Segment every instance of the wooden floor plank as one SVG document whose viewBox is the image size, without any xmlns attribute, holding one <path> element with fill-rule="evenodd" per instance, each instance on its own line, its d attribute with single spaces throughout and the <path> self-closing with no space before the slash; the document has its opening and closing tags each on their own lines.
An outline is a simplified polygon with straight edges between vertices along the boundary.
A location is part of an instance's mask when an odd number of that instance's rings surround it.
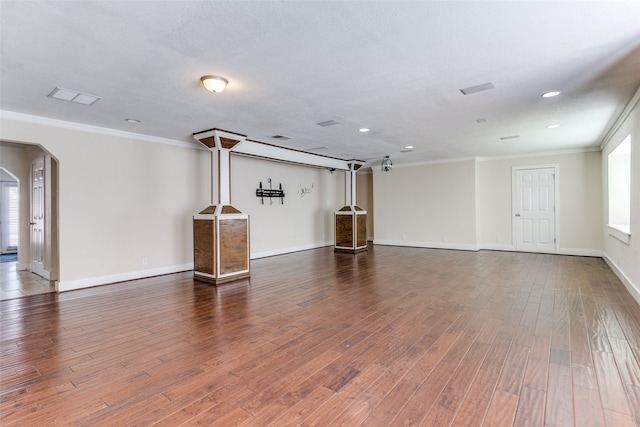
<svg viewBox="0 0 640 427">
<path fill-rule="evenodd" d="M 625 390 L 613 354 L 604 352 L 593 351 L 594 360 L 594 364 L 598 381 L 599 389 L 603 408 L 631 417 L 631 410 L 628 403 Z"/>
<path fill-rule="evenodd" d="M 573 391 L 570 361 L 565 360 L 563 356 L 557 356 L 550 362 L 545 417 L 545 424 L 549 426 L 555 426 L 560 427 L 574 424 L 573 411 Z M 559 350 L 557 354 L 561 355 L 565 353 Z"/>
<path fill-rule="evenodd" d="M 518 403 L 518 396 L 515 395 L 503 390 L 497 389 L 495 392 L 482 425 L 485 426 L 508 426 L 513 425 Z"/>
<path fill-rule="evenodd" d="M 605 423 L 603 410 L 601 405 L 593 404 L 600 399 L 598 391 L 591 389 L 578 386 L 574 386 L 573 390 L 574 402 L 575 426 L 582 426 L 605 427 Z"/>
<path fill-rule="evenodd" d="M 191 271 L 58 294 L 38 295 L 0 302 L 0 424 L 10 426 L 37 425 L 146 426 L 205 425 L 286 426 L 309 425 L 453 425 L 640 426 L 640 309 L 602 259 L 593 258 L 490 251 L 479 252 L 374 246 L 357 255 L 336 253 L 329 247 L 252 261 L 252 277 L 215 287 L 193 279 Z"/>
<path fill-rule="evenodd" d="M 545 409 L 546 393 L 542 390 L 526 386 L 523 387 L 519 397 L 514 424 L 518 426 L 543 426 L 545 422 L 544 416 L 545 414 Z"/>
</svg>

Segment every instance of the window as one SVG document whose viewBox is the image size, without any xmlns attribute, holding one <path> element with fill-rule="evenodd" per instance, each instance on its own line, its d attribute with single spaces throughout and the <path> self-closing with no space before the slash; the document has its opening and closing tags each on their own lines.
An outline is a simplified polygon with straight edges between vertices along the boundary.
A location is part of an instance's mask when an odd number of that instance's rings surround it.
<svg viewBox="0 0 640 427">
<path fill-rule="evenodd" d="M 19 203 L 18 182 L 6 180 L 0 182 L 0 247 L 1 253 L 17 251 L 18 247 L 19 219 Z M 1 172 L 4 174 L 4 170 Z"/>
<path fill-rule="evenodd" d="M 19 201 L 18 188 L 17 186 L 8 186 L 9 193 L 8 197 L 9 205 L 9 228 L 8 249 L 13 250 L 17 250 L 18 246 L 19 219 L 18 212 L 18 205 Z"/>
<path fill-rule="evenodd" d="M 608 156 L 608 201 L 609 209 L 608 226 L 610 234 L 628 244 L 630 240 L 631 195 L 631 138 L 629 134 Z"/>
</svg>

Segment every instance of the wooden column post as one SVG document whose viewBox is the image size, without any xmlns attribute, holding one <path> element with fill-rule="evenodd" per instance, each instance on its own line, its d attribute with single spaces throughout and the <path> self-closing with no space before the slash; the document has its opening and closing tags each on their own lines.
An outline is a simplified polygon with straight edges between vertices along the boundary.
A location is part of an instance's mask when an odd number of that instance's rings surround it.
<svg viewBox="0 0 640 427">
<path fill-rule="evenodd" d="M 193 217 L 194 237 L 194 277 L 217 284 L 250 276 L 249 221 L 249 216 L 231 205 L 231 191 L 230 174 L 231 170 L 230 153 L 237 145 L 245 140 L 246 136 L 215 129 L 194 134 L 195 138 L 210 149 L 212 157 L 212 204 Z M 215 173 L 217 169 L 217 179 L 214 179 Z"/>
<path fill-rule="evenodd" d="M 345 171 L 345 206 L 335 213 L 334 217 L 335 221 L 335 240 L 334 251 L 343 252 L 355 253 L 367 250 L 367 212 L 363 209 L 356 205 L 356 172 L 365 164 L 362 162 L 352 161 L 348 163 L 348 170 Z"/>
</svg>

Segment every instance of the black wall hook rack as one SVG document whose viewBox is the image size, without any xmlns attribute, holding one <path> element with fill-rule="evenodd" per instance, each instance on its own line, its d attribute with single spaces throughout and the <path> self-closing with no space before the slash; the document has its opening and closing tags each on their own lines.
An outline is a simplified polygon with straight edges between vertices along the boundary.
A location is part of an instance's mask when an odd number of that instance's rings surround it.
<svg viewBox="0 0 640 427">
<path fill-rule="evenodd" d="M 256 196 L 261 198 L 261 204 L 264 204 L 264 198 L 267 197 L 270 199 L 270 204 L 274 204 L 273 203 L 272 197 L 280 198 L 281 204 L 284 204 L 284 200 L 285 194 L 282 188 L 282 183 L 279 184 L 279 189 L 271 189 L 272 185 L 271 178 L 269 178 L 268 181 L 270 189 L 263 189 L 262 182 L 259 183 L 259 187 L 256 191 Z"/>
</svg>

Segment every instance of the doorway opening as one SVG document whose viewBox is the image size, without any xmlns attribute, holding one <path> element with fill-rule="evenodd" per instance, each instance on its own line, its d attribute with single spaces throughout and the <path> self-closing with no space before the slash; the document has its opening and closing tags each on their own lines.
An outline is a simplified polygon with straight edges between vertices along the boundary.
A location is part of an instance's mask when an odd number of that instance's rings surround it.
<svg viewBox="0 0 640 427">
<path fill-rule="evenodd" d="M 44 293 L 55 292 L 55 281 L 59 279 L 59 267 L 57 218 L 58 214 L 58 162 L 51 154 L 38 145 L 0 141 L 0 300 L 17 298 Z M 33 247 L 34 240 L 33 225 L 34 211 L 39 222 L 37 233 L 40 238 L 37 248 Z M 42 173 L 41 186 L 32 185 L 34 176 Z M 34 173 L 33 164 L 43 159 L 40 167 Z M 34 188 L 38 197 L 34 197 Z M 36 256 L 38 262 L 33 262 Z"/>
</svg>

